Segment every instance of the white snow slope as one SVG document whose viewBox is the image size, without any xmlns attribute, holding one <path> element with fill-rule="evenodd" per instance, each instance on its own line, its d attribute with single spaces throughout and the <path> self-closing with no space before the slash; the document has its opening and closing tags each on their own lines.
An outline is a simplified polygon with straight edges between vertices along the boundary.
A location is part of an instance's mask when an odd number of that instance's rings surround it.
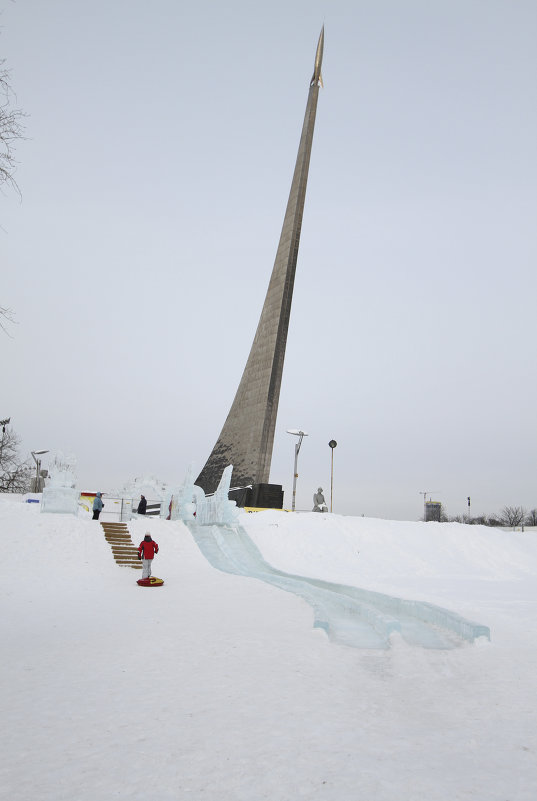
<svg viewBox="0 0 537 801">
<path fill-rule="evenodd" d="M 104 801 L 110 799 L 237 801 L 317 801 L 534 801 L 537 797 L 537 533 L 508 532 L 451 524 L 406 523 L 328 515 L 269 512 L 241 516 L 241 522 L 271 565 L 285 571 L 434 603 L 490 627 L 491 639 L 443 651 L 410 646 L 395 634 L 388 650 L 356 649 L 330 642 L 322 630 L 313 628 L 313 609 L 299 598 L 261 581 L 220 572 L 206 562 L 183 523 L 136 519 L 128 525 L 137 545 L 148 528 L 161 547 L 152 572 L 166 580 L 162 588 L 138 588 L 139 571 L 116 566 L 98 523 L 84 518 L 39 513 L 38 506 L 0 499 L 0 525 L 5 569 L 2 585 L 2 756 L 0 797 L 28 801 Z"/>
</svg>

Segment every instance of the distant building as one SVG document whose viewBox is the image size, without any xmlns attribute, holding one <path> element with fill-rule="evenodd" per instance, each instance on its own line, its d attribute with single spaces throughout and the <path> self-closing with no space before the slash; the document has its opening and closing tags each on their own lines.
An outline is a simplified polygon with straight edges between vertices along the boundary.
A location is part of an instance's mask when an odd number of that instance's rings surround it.
<svg viewBox="0 0 537 801">
<path fill-rule="evenodd" d="M 434 521 L 441 522 L 442 505 L 441 502 L 435 501 L 428 501 L 425 505 L 425 522 Z"/>
</svg>

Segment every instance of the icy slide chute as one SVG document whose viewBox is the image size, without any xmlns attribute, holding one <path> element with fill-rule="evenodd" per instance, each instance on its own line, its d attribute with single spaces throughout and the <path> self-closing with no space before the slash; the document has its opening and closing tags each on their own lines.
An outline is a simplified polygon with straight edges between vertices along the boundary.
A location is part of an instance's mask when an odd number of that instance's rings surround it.
<svg viewBox="0 0 537 801">
<path fill-rule="evenodd" d="M 315 626 L 324 629 L 331 640 L 357 648 L 389 648 L 392 635 L 398 634 L 409 644 L 434 649 L 448 649 L 456 647 L 465 641 L 472 642 L 480 637 L 490 639 L 490 628 L 468 620 L 453 612 L 426 602 L 407 600 L 354 587 L 286 573 L 273 567 L 264 560 L 258 548 L 241 526 L 210 525 L 202 526 L 192 523 L 187 523 L 197 545 L 212 566 L 224 572 L 256 578 L 299 596 L 308 602 L 314 610 Z"/>
</svg>

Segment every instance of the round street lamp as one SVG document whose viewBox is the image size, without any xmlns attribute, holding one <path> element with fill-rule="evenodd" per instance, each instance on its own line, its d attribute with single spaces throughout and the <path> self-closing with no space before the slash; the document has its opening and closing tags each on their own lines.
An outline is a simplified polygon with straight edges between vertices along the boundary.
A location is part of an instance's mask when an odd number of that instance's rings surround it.
<svg viewBox="0 0 537 801">
<path fill-rule="evenodd" d="M 330 512 L 332 512 L 333 486 L 333 458 L 334 450 L 338 443 L 334 440 L 330 440 L 328 444 L 331 450 L 331 476 L 330 507 Z"/>
</svg>

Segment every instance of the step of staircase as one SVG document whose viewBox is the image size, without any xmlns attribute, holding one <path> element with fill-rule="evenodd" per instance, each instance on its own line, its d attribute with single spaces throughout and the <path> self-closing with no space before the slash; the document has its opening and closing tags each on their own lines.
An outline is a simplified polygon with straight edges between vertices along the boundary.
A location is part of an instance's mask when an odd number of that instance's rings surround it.
<svg viewBox="0 0 537 801">
<path fill-rule="evenodd" d="M 128 529 L 125 524 L 120 525 L 116 524 L 110 525 L 102 524 L 104 530 L 108 533 L 128 533 Z"/>
<path fill-rule="evenodd" d="M 125 522 L 119 521 L 115 520 L 117 521 L 101 521 L 101 525 L 104 527 L 110 527 L 117 526 L 121 527 L 128 528 L 128 524 Z"/>
<path fill-rule="evenodd" d="M 110 543 L 113 552 L 117 551 L 122 553 L 128 552 L 136 555 L 138 551 L 136 547 L 130 543 L 126 544 L 118 544 Z"/>
</svg>

